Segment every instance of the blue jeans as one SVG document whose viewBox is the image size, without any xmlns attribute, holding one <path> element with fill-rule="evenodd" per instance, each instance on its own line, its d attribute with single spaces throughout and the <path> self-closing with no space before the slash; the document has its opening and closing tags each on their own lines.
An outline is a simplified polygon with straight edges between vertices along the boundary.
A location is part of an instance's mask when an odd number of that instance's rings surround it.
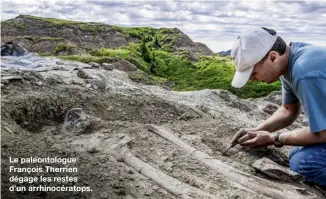
<svg viewBox="0 0 326 199">
<path fill-rule="evenodd" d="M 290 169 L 304 176 L 307 182 L 319 185 L 325 186 L 326 184 L 326 144 L 320 144 L 318 145 L 302 147 L 293 147 L 290 151 L 289 157 L 290 159 Z"/>
</svg>

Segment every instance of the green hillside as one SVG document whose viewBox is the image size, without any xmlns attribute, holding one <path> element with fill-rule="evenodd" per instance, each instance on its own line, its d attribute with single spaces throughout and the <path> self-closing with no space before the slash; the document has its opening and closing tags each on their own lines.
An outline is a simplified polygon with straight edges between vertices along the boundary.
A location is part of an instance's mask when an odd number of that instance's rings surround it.
<svg viewBox="0 0 326 199">
<path fill-rule="evenodd" d="M 232 88 L 231 83 L 235 70 L 230 58 L 231 57 L 209 56 L 200 56 L 200 62 L 192 62 L 187 59 L 187 52 L 182 55 L 171 52 L 165 51 L 160 48 L 155 48 L 152 46 L 153 42 L 148 42 L 146 45 L 147 52 L 142 52 L 142 44 L 136 44 L 132 43 L 128 46 L 117 49 L 106 49 L 104 48 L 93 51 L 91 56 L 61 56 L 61 58 L 80 61 L 83 62 L 94 62 L 103 63 L 108 58 L 116 57 L 125 59 L 135 64 L 138 68 L 143 70 L 154 76 L 163 78 L 175 82 L 174 90 L 179 91 L 185 91 L 207 89 L 224 89 L 230 91 L 239 97 L 244 98 L 254 98 L 268 95 L 270 92 L 281 89 L 281 84 L 279 81 L 272 84 L 268 84 L 260 82 L 250 82 L 240 89 Z"/>
<path fill-rule="evenodd" d="M 58 55 L 63 51 L 68 51 L 73 48 L 80 48 L 88 52 L 88 56 L 73 55 L 65 56 L 59 56 L 60 58 L 85 62 L 95 62 L 102 63 L 114 58 L 118 58 L 125 59 L 136 65 L 140 69 L 146 72 L 156 80 L 160 81 L 165 80 L 174 82 L 173 90 L 184 91 L 206 89 L 224 89 L 230 91 L 241 98 L 260 97 L 268 95 L 270 92 L 281 89 L 280 81 L 269 85 L 259 82 L 249 82 L 245 87 L 238 89 L 231 87 L 231 83 L 234 73 L 234 68 L 229 57 L 213 56 L 204 56 L 191 51 L 195 44 L 191 41 L 187 40 L 184 34 L 178 28 L 162 28 L 158 29 L 149 27 L 121 27 L 109 25 L 102 23 L 84 22 L 80 22 L 49 18 L 44 18 L 27 15 L 21 15 L 16 19 L 12 19 L 1 22 L 2 27 L 2 31 L 8 29 L 17 31 L 17 33 L 33 31 L 34 26 L 45 29 L 50 27 L 50 30 L 64 30 L 65 28 L 79 30 L 75 32 L 82 32 L 94 35 L 104 35 L 109 32 L 114 32 L 131 42 L 126 47 L 125 45 L 115 48 L 100 48 L 96 49 L 85 46 L 79 46 L 65 43 L 64 40 L 72 40 L 63 35 L 57 36 L 40 35 L 37 37 L 29 35 L 19 35 L 15 37 L 18 39 L 27 39 L 34 42 L 47 41 L 57 42 L 53 52 L 38 53 L 45 56 L 54 56 Z M 189 46 L 189 48 L 178 48 L 182 42 L 189 42 L 182 46 Z"/>
</svg>

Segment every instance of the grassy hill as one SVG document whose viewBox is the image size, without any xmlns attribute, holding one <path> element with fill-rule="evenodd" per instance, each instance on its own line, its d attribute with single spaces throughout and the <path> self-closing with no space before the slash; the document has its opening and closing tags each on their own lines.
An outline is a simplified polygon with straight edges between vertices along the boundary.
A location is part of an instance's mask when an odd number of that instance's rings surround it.
<svg viewBox="0 0 326 199">
<path fill-rule="evenodd" d="M 281 83 L 278 81 L 272 84 L 268 84 L 260 82 L 248 82 L 245 86 L 240 89 L 232 88 L 231 83 L 235 70 L 230 58 L 231 57 L 211 56 L 200 56 L 200 60 L 197 62 L 192 62 L 187 59 L 187 51 L 183 54 L 177 54 L 172 52 L 168 52 L 160 49 L 151 48 L 147 47 L 149 49 L 149 61 L 145 61 L 141 51 L 141 44 L 136 44 L 132 43 L 125 47 L 117 49 L 104 49 L 104 48 L 94 51 L 91 56 L 61 56 L 61 58 L 80 61 L 85 63 L 92 62 L 103 63 L 108 58 L 116 57 L 125 59 L 135 64 L 139 68 L 151 75 L 159 78 L 161 82 L 163 78 L 175 83 L 174 90 L 179 91 L 185 91 L 207 89 L 223 89 L 228 90 L 239 97 L 244 98 L 253 98 L 265 96 L 273 91 L 281 89 Z"/>
<path fill-rule="evenodd" d="M 176 28 L 161 28 L 157 29 L 150 27 L 119 27 L 100 23 L 71 21 L 59 19 L 37 17 L 28 15 L 21 15 L 13 19 L 11 19 L 1 22 L 2 41 L 6 41 L 7 37 L 18 43 L 25 43 L 43 51 L 38 51 L 41 55 L 52 56 L 57 56 L 64 59 L 75 60 L 83 62 L 94 62 L 103 63 L 112 58 L 126 59 L 159 81 L 170 81 L 174 82 L 173 90 L 184 91 L 206 89 L 223 89 L 228 90 L 241 98 L 260 97 L 268 95 L 272 91 L 281 89 L 281 85 L 279 81 L 271 84 L 249 82 L 245 87 L 238 89 L 232 87 L 231 83 L 235 70 L 230 58 L 214 55 L 206 46 L 200 47 L 186 35 Z M 71 52 L 71 49 L 80 49 L 81 54 L 77 55 L 72 55 L 63 52 Z M 44 45 L 49 47 L 43 49 Z M 207 54 L 213 54 L 208 57 Z"/>
</svg>

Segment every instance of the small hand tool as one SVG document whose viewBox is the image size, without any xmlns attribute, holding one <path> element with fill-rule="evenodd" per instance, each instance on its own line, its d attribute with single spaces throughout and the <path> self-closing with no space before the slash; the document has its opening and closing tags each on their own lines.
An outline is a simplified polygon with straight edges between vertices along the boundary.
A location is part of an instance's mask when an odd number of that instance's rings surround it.
<svg viewBox="0 0 326 199">
<path fill-rule="evenodd" d="M 237 142 L 233 142 L 235 143 L 231 143 L 231 144 L 223 153 L 222 151 L 222 155 L 226 155 L 227 152 L 232 148 L 237 145 Z"/>
</svg>

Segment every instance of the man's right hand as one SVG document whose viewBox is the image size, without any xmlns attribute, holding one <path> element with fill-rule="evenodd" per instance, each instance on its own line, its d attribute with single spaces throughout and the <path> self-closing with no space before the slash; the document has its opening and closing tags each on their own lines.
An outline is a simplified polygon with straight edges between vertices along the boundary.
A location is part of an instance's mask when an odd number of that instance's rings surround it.
<svg viewBox="0 0 326 199">
<path fill-rule="evenodd" d="M 231 141 L 230 146 L 232 146 L 232 147 L 236 145 L 237 143 L 238 145 L 238 139 L 242 137 L 247 134 L 247 133 L 251 131 L 256 131 L 260 129 L 256 128 L 241 128 L 234 136 L 232 140 Z"/>
</svg>

